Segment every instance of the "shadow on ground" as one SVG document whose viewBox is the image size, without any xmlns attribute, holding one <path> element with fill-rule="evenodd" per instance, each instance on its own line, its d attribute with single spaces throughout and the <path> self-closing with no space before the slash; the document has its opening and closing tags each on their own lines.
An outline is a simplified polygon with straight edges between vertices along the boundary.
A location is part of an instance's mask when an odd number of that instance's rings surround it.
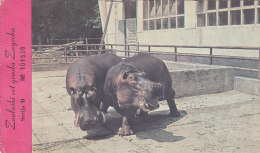
<svg viewBox="0 0 260 153">
<path fill-rule="evenodd" d="M 151 139 L 158 142 L 176 142 L 185 139 L 185 137 L 181 136 L 174 136 L 174 134 L 165 130 L 167 126 L 174 123 L 181 119 L 187 115 L 186 111 L 182 110 L 181 112 L 180 110 L 181 116 L 179 117 L 175 117 L 177 118 L 171 117 L 169 115 L 169 111 L 157 111 L 149 113 L 147 117 L 136 117 L 134 127 L 135 134 L 137 138 L 144 139 Z M 92 136 L 88 135 L 83 137 L 85 139 L 97 140 L 104 139 L 108 139 L 112 137 L 117 134 L 118 130 L 121 126 L 122 122 L 122 117 L 118 113 L 113 110 L 114 111 L 109 111 L 106 115 L 107 122 L 106 127 L 107 128 L 102 130 L 107 130 L 106 134 L 102 135 Z M 93 133 L 100 133 L 97 131 Z"/>
</svg>

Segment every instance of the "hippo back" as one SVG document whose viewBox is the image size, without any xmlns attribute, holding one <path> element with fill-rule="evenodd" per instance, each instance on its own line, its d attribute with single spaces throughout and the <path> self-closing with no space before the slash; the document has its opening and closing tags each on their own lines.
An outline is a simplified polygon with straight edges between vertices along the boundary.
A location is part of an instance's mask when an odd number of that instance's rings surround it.
<svg viewBox="0 0 260 153">
<path fill-rule="evenodd" d="M 121 61 L 121 58 L 113 54 L 102 54 L 98 55 L 93 55 L 84 57 L 77 60 L 71 63 L 67 71 L 66 80 L 66 88 L 68 93 L 71 94 L 70 91 L 70 87 L 77 88 L 81 88 L 88 84 L 89 82 L 93 82 L 95 83 L 97 88 L 103 90 L 104 81 L 106 76 L 106 74 L 110 67 L 111 67 Z"/>
<path fill-rule="evenodd" d="M 122 63 L 133 66 L 134 67 L 142 70 L 147 74 L 146 77 L 150 80 L 158 83 L 162 83 L 166 88 L 171 88 L 172 86 L 172 80 L 170 75 L 168 69 L 163 61 L 153 56 L 146 54 L 139 54 L 137 55 L 132 57 L 124 60 L 124 61 L 120 62 Z"/>
</svg>

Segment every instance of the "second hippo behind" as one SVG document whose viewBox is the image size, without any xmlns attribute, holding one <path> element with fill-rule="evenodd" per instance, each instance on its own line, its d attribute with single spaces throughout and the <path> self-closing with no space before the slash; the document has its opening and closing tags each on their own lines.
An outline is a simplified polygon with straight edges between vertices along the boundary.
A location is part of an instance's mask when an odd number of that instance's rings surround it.
<svg viewBox="0 0 260 153">
<path fill-rule="evenodd" d="M 68 93 L 71 97 L 71 105 L 72 109 L 75 113 L 75 119 L 74 124 L 84 131 L 94 129 L 99 126 L 103 125 L 106 121 L 105 116 L 100 109 L 101 102 L 102 102 L 104 97 L 103 90 L 106 74 L 109 68 L 121 61 L 121 58 L 113 54 L 103 54 L 99 55 L 93 55 L 84 57 L 73 62 L 69 66 L 66 77 L 66 88 Z"/>
<path fill-rule="evenodd" d="M 133 132 L 133 121 L 138 109 L 142 110 L 141 111 L 140 115 L 147 115 L 148 112 L 158 108 L 159 107 L 158 100 L 167 100 L 170 110 L 170 116 L 176 117 L 181 116 L 179 112 L 174 101 L 175 93 L 172 87 L 172 79 L 168 70 L 166 66 L 163 61 L 152 56 L 145 54 L 141 54 L 128 58 L 122 61 L 111 68 L 110 69 L 107 74 L 104 87 L 105 95 L 105 101 L 106 107 L 113 106 L 123 117 L 122 127 L 119 131 L 119 135 L 131 135 Z"/>
</svg>

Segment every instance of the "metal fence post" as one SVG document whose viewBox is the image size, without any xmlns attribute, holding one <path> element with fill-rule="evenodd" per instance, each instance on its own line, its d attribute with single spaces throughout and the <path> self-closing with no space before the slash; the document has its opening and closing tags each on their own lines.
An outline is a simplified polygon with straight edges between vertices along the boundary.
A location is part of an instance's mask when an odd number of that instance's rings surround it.
<svg viewBox="0 0 260 153">
<path fill-rule="evenodd" d="M 175 57 L 174 61 L 177 62 L 177 47 L 175 47 Z"/>
<path fill-rule="evenodd" d="M 210 48 L 210 64 L 211 66 L 213 61 L 212 60 L 212 54 L 213 48 Z"/>
<path fill-rule="evenodd" d="M 137 42 L 136 49 L 136 50 L 138 53 L 140 48 L 139 47 L 139 42 Z M 135 55 L 137 54 L 136 52 Z"/>
<path fill-rule="evenodd" d="M 148 46 L 148 53 L 150 56 L 150 50 L 151 52 L 150 46 Z"/>
<path fill-rule="evenodd" d="M 260 50 L 259 48 L 259 53 L 258 66 L 258 78 L 260 81 Z"/>
<path fill-rule="evenodd" d="M 65 45 L 65 60 L 67 64 L 67 47 Z"/>
<path fill-rule="evenodd" d="M 130 55 L 130 50 L 129 52 L 130 48 L 130 45 L 127 46 L 128 54 L 128 58 Z"/>
</svg>

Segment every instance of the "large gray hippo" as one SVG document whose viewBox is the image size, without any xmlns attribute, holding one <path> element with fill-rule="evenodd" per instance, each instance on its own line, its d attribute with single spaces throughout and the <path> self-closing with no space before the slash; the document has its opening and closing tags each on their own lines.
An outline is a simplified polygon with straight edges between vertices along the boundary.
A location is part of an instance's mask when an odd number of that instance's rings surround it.
<svg viewBox="0 0 260 153">
<path fill-rule="evenodd" d="M 179 112 L 174 101 L 175 93 L 172 87 L 172 80 L 168 70 L 166 66 L 162 60 L 146 54 L 138 54 L 138 55 L 128 58 L 124 60 L 110 68 L 107 74 L 104 86 L 105 97 L 104 102 L 105 106 L 104 109 L 106 109 L 110 106 L 113 106 L 117 112 L 119 112 L 123 117 L 122 126 L 119 130 L 118 135 L 129 135 L 133 134 L 133 124 L 134 118 L 138 110 L 141 110 L 139 115 L 146 115 L 150 111 L 159 108 L 158 100 L 167 100 L 170 111 L 170 116 L 176 117 L 181 116 Z"/>
<path fill-rule="evenodd" d="M 68 93 L 71 97 L 71 106 L 75 114 L 75 118 L 74 125 L 80 127 L 82 131 L 89 130 L 102 125 L 105 123 L 105 118 L 104 114 L 100 110 L 100 105 L 103 100 L 104 94 L 103 90 L 106 74 L 109 68 L 121 61 L 121 58 L 113 54 L 101 54 L 99 55 L 93 55 L 84 57 L 77 60 L 71 63 L 67 71 L 66 80 L 66 88 Z"/>
</svg>

